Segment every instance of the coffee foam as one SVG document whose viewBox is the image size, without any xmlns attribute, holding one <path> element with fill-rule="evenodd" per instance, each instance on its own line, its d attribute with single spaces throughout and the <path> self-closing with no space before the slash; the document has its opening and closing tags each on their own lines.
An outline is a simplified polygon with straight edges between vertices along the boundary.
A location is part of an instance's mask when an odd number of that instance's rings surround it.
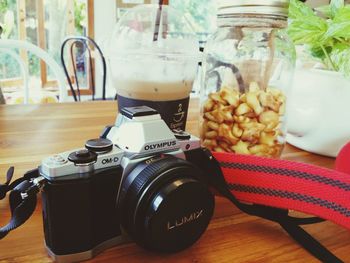
<svg viewBox="0 0 350 263">
<path fill-rule="evenodd" d="M 120 79 L 116 80 L 116 85 L 118 85 L 117 94 L 129 98 L 142 100 L 159 101 L 168 101 L 182 99 L 187 98 L 192 88 L 193 81 L 183 80 L 185 81 L 171 82 L 157 82 L 136 80 L 124 79 Z"/>
<path fill-rule="evenodd" d="M 118 95 L 134 99 L 158 101 L 167 101 L 187 98 L 192 88 L 196 73 L 197 67 L 197 60 L 193 59 L 185 59 L 182 57 L 171 57 L 155 55 L 148 55 L 128 54 L 128 56 L 110 59 L 109 61 L 112 83 L 116 90 Z"/>
</svg>

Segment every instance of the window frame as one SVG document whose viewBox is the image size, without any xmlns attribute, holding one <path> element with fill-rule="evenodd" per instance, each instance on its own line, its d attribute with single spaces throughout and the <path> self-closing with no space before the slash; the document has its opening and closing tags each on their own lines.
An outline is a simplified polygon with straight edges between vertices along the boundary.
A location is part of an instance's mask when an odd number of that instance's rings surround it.
<svg viewBox="0 0 350 263">
<path fill-rule="evenodd" d="M 45 9 L 44 4 L 44 0 L 35 0 L 36 8 L 36 16 L 38 20 L 37 28 L 38 46 L 46 51 L 45 17 L 44 16 Z M 26 5 L 25 0 L 17 0 L 17 14 L 18 28 L 17 26 L 19 40 L 26 40 L 27 36 L 26 29 Z M 48 71 L 46 63 L 40 59 L 40 77 L 43 89 L 50 87 L 58 87 L 58 84 L 56 80 L 48 78 Z M 67 35 L 74 35 L 75 31 L 74 0 L 67 0 Z M 87 0 L 87 36 L 94 39 L 94 0 Z M 3 87 L 8 87 L 23 86 L 23 79 L 19 77 L 17 78 L 9 78 L 0 80 L 0 85 Z M 93 91 L 92 84 L 89 75 L 91 71 L 87 70 L 87 79 L 88 87 L 80 87 L 81 91 L 81 95 L 91 95 Z M 21 50 L 20 55 L 28 68 L 28 55 L 27 51 Z M 95 59 L 92 57 L 93 67 L 93 72 L 95 72 Z M 71 91 L 67 89 L 68 96 L 72 96 Z M 73 72 L 71 75 L 72 83 L 74 83 Z M 68 68 L 72 69 L 72 65 L 70 61 Z M 72 70 L 68 71 L 72 73 Z"/>
</svg>

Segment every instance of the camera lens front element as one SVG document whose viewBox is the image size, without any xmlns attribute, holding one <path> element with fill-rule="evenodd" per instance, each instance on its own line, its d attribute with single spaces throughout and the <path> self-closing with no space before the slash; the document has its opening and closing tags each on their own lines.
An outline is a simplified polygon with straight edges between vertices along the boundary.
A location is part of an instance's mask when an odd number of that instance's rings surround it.
<svg viewBox="0 0 350 263">
<path fill-rule="evenodd" d="M 200 171 L 187 161 L 170 156 L 161 156 L 140 163 L 127 177 L 122 184 L 119 199 L 119 205 L 123 227 L 134 240 L 138 244 L 148 249 L 163 252 L 174 252 L 182 250 L 190 246 L 197 241 L 206 229 L 213 214 L 214 206 L 214 197 L 205 184 L 200 179 Z"/>
<path fill-rule="evenodd" d="M 196 180 L 187 178 L 171 181 L 161 189 L 152 199 L 149 203 L 149 208 L 145 215 L 144 229 L 145 229 L 144 235 L 149 246 L 158 250 L 168 252 L 175 252 L 186 248 L 190 246 L 199 239 L 206 229 L 212 216 L 214 205 L 214 201 L 211 196 L 211 194 L 205 186 Z"/>
</svg>

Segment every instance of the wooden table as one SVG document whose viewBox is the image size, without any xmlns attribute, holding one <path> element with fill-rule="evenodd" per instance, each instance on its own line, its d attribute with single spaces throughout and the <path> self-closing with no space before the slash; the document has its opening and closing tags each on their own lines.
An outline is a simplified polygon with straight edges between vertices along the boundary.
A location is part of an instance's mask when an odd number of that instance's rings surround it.
<svg viewBox="0 0 350 263">
<path fill-rule="evenodd" d="M 0 181 L 4 182 L 4 176 L 8 166 L 15 165 L 15 176 L 19 177 L 26 171 L 40 165 L 40 160 L 49 155 L 82 146 L 87 139 L 97 137 L 105 125 L 114 123 L 117 110 L 116 102 L 102 102 L 74 103 L 47 105 L 36 105 L 0 106 Z M 107 250 L 96 257 L 93 262 L 105 261 L 124 262 L 271 262 L 318 262 L 295 243 L 280 227 L 273 223 L 243 214 L 225 200 L 217 197 L 215 215 L 208 229 L 201 239 L 192 247 L 180 253 L 171 255 L 162 255 L 146 251 L 131 243 Z M 0 241 L 0 262 L 51 262 L 45 251 L 41 212 L 41 206 L 40 201 L 34 214 L 26 224 L 8 235 L 4 240 Z M 350 233 L 331 223 L 327 222 L 312 226 L 305 227 L 319 240 L 345 261 L 350 261 Z M 327 167 L 333 167 L 334 159 L 319 156 L 305 152 L 291 146 L 287 145 L 282 158 L 316 164 Z M 197 103 L 192 101 L 187 128 L 191 133 L 196 134 L 198 118 Z M 8 198 L 0 202 L 0 225 L 7 223 L 9 216 Z"/>
</svg>

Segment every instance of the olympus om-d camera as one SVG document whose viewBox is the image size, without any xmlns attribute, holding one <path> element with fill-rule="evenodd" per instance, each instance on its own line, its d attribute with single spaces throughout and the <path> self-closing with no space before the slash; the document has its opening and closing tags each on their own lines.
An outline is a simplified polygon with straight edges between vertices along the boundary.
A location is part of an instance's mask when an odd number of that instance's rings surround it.
<svg viewBox="0 0 350 263">
<path fill-rule="evenodd" d="M 191 246 L 205 231 L 212 216 L 214 207 L 214 198 L 209 190 L 206 179 L 208 171 L 199 167 L 204 165 L 202 157 L 207 153 L 201 148 L 199 139 L 182 131 L 171 131 L 155 110 L 147 107 L 123 108 L 119 115 L 115 125 L 106 127 L 99 139 L 88 140 L 83 148 L 61 153 L 44 159 L 40 167 L 40 174 L 48 180 L 43 190 L 43 217 L 46 246 L 50 254 L 55 260 L 63 262 L 84 260 L 109 247 L 131 240 L 145 248 L 162 252 L 175 252 Z"/>
</svg>

